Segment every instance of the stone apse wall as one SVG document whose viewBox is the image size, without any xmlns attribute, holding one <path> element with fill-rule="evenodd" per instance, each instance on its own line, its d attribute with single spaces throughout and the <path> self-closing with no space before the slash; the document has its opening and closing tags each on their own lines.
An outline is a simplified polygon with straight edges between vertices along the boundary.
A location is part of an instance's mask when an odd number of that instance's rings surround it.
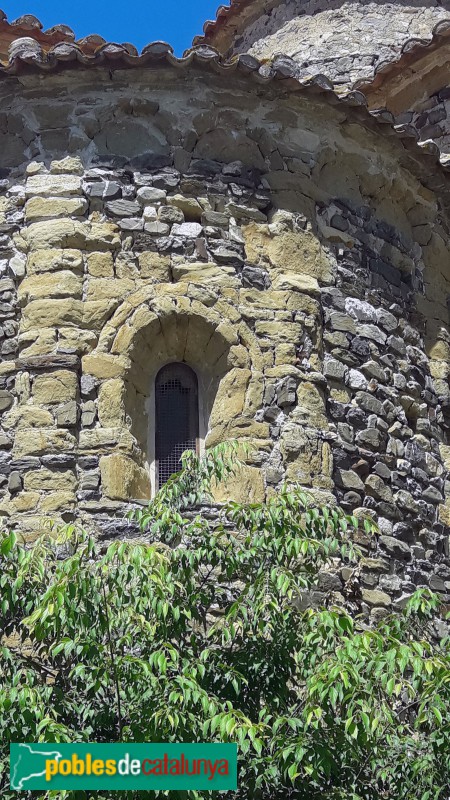
<svg viewBox="0 0 450 800">
<path fill-rule="evenodd" d="M 319 501 L 334 502 L 378 520 L 381 535 L 370 540 L 362 533 L 357 537 L 365 555 L 361 600 L 372 610 L 400 605 L 417 584 L 450 595 L 447 527 L 450 505 L 445 493 L 449 448 L 450 388 L 449 284 L 445 177 L 434 160 L 359 109 L 312 90 L 293 91 L 276 81 L 265 86 L 237 72 L 220 74 L 195 66 L 184 69 L 115 70 L 90 69 L 4 79 L 1 84 L 2 106 L 12 110 L 2 117 L 0 224 L 0 511 L 4 525 L 17 527 L 30 542 L 48 518 L 79 519 L 105 539 L 133 533 L 123 516 L 133 499 L 149 499 L 149 398 L 156 371 L 168 361 L 184 360 L 197 371 L 208 427 L 206 446 L 231 438 L 245 439 L 253 449 L 243 476 L 223 491 L 237 499 L 260 500 L 287 480 L 300 482 Z M 346 570 L 331 587 L 345 591 Z"/>
<path fill-rule="evenodd" d="M 262 2 L 257 0 L 242 11 L 237 23 L 238 33 L 234 39 L 232 22 L 226 35 L 219 33 L 210 40 L 223 52 L 230 46 L 230 52 L 243 53 L 248 52 L 260 59 L 270 58 L 277 54 L 283 53 L 295 59 L 303 75 L 322 73 L 337 83 L 351 86 L 359 79 L 371 79 L 380 63 L 397 59 L 403 46 L 411 38 L 430 39 L 437 22 L 450 19 L 450 3 L 445 0 L 395 0 L 391 3 L 384 0 L 289 0 Z"/>
</svg>

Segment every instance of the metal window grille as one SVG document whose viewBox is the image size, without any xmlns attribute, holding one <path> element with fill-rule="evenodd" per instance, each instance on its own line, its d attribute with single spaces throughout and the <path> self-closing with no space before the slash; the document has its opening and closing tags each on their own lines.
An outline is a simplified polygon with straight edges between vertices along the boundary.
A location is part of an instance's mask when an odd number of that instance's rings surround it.
<svg viewBox="0 0 450 800">
<path fill-rule="evenodd" d="M 156 417 L 155 424 L 155 450 L 157 473 L 157 483 L 158 489 L 166 482 L 172 474 L 179 471 L 181 467 L 181 455 L 187 450 L 198 451 L 199 423 L 198 392 L 198 383 L 197 378 L 193 370 L 185 364 L 173 363 L 162 368 L 156 377 L 155 384 Z"/>
</svg>

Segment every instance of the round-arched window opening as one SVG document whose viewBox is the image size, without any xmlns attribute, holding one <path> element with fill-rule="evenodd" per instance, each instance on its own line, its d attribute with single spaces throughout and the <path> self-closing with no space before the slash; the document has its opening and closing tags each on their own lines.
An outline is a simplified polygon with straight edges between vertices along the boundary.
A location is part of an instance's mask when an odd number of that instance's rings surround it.
<svg viewBox="0 0 450 800">
<path fill-rule="evenodd" d="M 188 365 L 181 363 L 171 363 L 160 369 L 155 380 L 155 450 L 156 484 L 157 489 L 164 485 L 173 473 L 179 472 L 181 466 L 181 456 L 187 450 L 199 451 L 199 409 L 198 382 L 196 374 Z"/>
</svg>

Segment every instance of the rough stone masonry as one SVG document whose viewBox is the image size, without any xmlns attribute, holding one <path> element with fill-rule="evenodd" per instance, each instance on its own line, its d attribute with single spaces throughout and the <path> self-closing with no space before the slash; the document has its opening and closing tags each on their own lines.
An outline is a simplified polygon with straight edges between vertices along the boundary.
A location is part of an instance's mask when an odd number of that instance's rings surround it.
<svg viewBox="0 0 450 800">
<path fill-rule="evenodd" d="M 380 65 L 397 59 L 406 43 L 412 39 L 430 40 L 434 29 L 439 22 L 450 19 L 450 4 L 445 0 L 396 0 L 390 3 L 383 0 L 258 0 L 244 4 L 242 13 L 237 15 L 237 23 L 229 25 L 223 33 L 219 30 L 208 38 L 221 52 L 236 53 L 249 53 L 260 59 L 272 58 L 276 54 L 288 55 L 295 60 L 302 75 L 324 74 L 336 83 L 351 87 L 358 80 L 372 78 Z"/>
<path fill-rule="evenodd" d="M 105 540 L 135 533 L 123 517 L 132 502 L 150 498 L 151 387 L 158 369 L 168 361 L 187 361 L 198 373 L 207 424 L 206 446 L 231 438 L 247 440 L 253 450 L 243 475 L 217 495 L 260 501 L 287 480 L 300 482 L 316 498 L 377 519 L 379 537 L 357 536 L 364 553 L 360 590 L 361 607 L 376 617 L 390 607 L 400 607 L 416 586 L 428 586 L 450 597 L 448 466 L 450 462 L 450 337 L 448 329 L 448 195 L 445 176 L 436 160 L 359 108 L 317 85 L 306 89 L 274 72 L 272 82 L 235 65 L 230 89 L 230 69 L 212 69 L 200 59 L 180 67 L 163 62 L 151 68 L 82 67 L 45 73 L 32 68 L 0 81 L 2 108 L 9 108 L 0 140 L 0 510 L 5 526 L 14 526 L 31 542 L 48 519 L 79 519 Z M 321 591 L 345 597 L 349 573 L 344 568 L 336 578 L 323 579 Z"/>
</svg>

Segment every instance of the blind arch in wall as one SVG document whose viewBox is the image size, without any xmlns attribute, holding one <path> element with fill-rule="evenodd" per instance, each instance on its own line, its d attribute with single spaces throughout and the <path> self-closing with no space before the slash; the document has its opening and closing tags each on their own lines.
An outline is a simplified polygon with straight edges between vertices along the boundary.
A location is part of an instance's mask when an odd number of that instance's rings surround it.
<svg viewBox="0 0 450 800">
<path fill-rule="evenodd" d="M 187 450 L 198 452 L 199 438 L 199 414 L 198 381 L 195 373 L 188 365 L 181 363 L 171 363 L 162 368 L 158 373 L 155 380 L 155 444 L 156 484 L 158 490 L 168 480 L 170 476 L 181 468 L 181 455 Z"/>
</svg>

